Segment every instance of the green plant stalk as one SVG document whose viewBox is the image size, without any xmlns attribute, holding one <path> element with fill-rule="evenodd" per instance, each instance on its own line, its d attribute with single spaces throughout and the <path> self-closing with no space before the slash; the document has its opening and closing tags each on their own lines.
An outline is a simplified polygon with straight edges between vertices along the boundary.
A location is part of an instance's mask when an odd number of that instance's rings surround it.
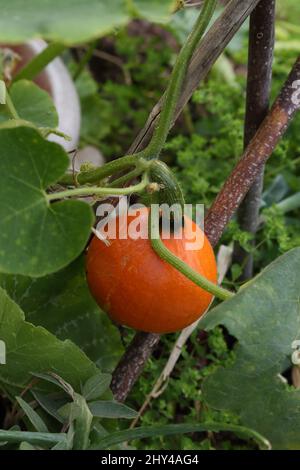
<svg viewBox="0 0 300 470">
<path fill-rule="evenodd" d="M 224 431 L 231 432 L 241 435 L 248 439 L 253 439 L 258 445 L 260 449 L 270 450 L 271 446 L 268 440 L 264 438 L 261 434 L 251 429 L 237 425 L 233 425 L 225 423 L 218 423 L 210 422 L 212 423 L 192 424 L 182 424 L 158 426 L 144 427 L 114 432 L 100 439 L 97 444 L 92 445 L 90 449 L 97 450 L 101 450 L 109 448 L 123 442 L 138 439 L 157 436 L 165 436 L 188 433 L 195 432 L 211 431 L 212 432 L 220 432 Z"/>
<path fill-rule="evenodd" d="M 135 160 L 142 159 L 157 158 L 164 145 L 173 120 L 178 100 L 189 63 L 194 51 L 203 35 L 212 17 L 217 1 L 218 0 L 205 0 L 199 16 L 191 33 L 180 51 L 170 78 L 170 81 L 166 91 L 162 108 L 159 119 L 158 125 L 155 130 L 151 140 L 147 147 L 143 150 L 134 154 L 125 156 L 113 162 L 131 159 Z M 88 172 L 77 174 L 76 179 L 79 184 L 83 184 L 87 182 L 96 182 L 103 178 L 101 175 L 101 169 L 92 170 Z M 63 184 L 73 184 L 74 180 L 71 175 L 65 175 L 60 182 Z M 104 177 L 117 173 L 119 169 L 115 168 L 110 174 L 106 174 Z"/>
<path fill-rule="evenodd" d="M 60 55 L 66 47 L 66 46 L 60 43 L 54 43 L 49 44 L 45 49 L 36 56 L 27 64 L 26 64 L 14 78 L 12 82 L 15 82 L 21 79 L 25 79 L 32 80 L 53 60 Z"/>
<path fill-rule="evenodd" d="M 211 19 L 216 6 L 217 0 L 205 0 L 205 1 L 194 27 L 180 51 L 173 69 L 167 89 L 164 98 L 161 112 L 159 117 L 158 124 L 154 132 L 151 140 L 147 148 L 149 153 L 155 156 L 158 156 L 162 149 L 165 143 L 174 117 L 177 104 L 183 83 L 191 58 Z"/>
<path fill-rule="evenodd" d="M 78 79 L 85 67 L 88 63 L 92 57 L 95 49 L 97 45 L 98 41 L 99 40 L 96 40 L 89 44 L 89 45 L 85 53 L 82 58 L 79 62 L 77 66 L 76 70 L 73 75 L 73 80 L 75 81 Z"/>
<path fill-rule="evenodd" d="M 149 182 L 146 172 L 142 179 L 138 184 L 134 185 L 124 188 L 118 188 L 96 187 L 80 187 L 59 192 L 51 193 L 46 196 L 48 201 L 49 201 L 71 197 L 97 196 L 127 195 L 140 192 L 145 189 Z"/>
<path fill-rule="evenodd" d="M 148 226 L 149 230 L 149 238 L 150 238 L 152 247 L 159 257 L 171 265 L 181 273 L 201 288 L 222 300 L 227 300 L 233 297 L 235 294 L 211 282 L 194 270 L 183 261 L 175 255 L 165 246 L 160 237 L 159 220 L 159 208 L 157 204 L 152 204 L 149 216 L 149 222 Z"/>
<path fill-rule="evenodd" d="M 14 105 L 12 101 L 8 91 L 6 91 L 6 106 L 13 119 L 17 119 L 16 120 L 20 119 L 20 118 Z"/>
<path fill-rule="evenodd" d="M 70 173 L 71 174 L 66 174 L 60 178 L 59 183 L 67 185 L 74 185 L 75 182 L 81 185 L 89 183 L 99 182 L 105 178 L 121 171 L 127 169 L 131 167 L 142 168 L 142 169 L 147 167 L 148 162 L 143 161 L 143 159 L 138 159 L 138 161 L 134 155 L 129 155 L 107 163 L 100 167 L 93 170 L 85 171 L 74 175 Z"/>
<path fill-rule="evenodd" d="M 18 431 L 0 430 L 0 441 L 9 443 L 20 442 L 26 441 L 32 444 L 48 444 L 50 445 L 65 442 L 66 440 L 66 434 L 62 433 L 48 433 L 34 432 Z"/>
<path fill-rule="evenodd" d="M 112 188 L 116 187 L 120 187 L 128 181 L 130 181 L 140 176 L 143 171 L 142 169 L 137 167 L 131 171 L 130 171 L 122 176 L 121 176 L 110 183 L 106 186 Z"/>
</svg>

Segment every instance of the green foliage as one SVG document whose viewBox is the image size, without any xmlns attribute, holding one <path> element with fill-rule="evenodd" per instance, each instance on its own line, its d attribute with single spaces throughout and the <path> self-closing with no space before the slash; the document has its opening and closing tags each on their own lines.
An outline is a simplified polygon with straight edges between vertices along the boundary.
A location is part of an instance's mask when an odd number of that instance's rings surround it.
<svg viewBox="0 0 300 470">
<path fill-rule="evenodd" d="M 13 84 L 9 91 L 12 101 L 20 119 L 31 122 L 40 128 L 50 128 L 55 129 L 58 124 L 58 116 L 54 105 L 48 93 L 40 88 L 32 82 L 25 80 L 21 80 L 14 84 Z M 0 106 L 0 123 L 4 122 L 11 118 L 7 110 L 7 106 Z"/>
<path fill-rule="evenodd" d="M 69 45 L 82 43 L 107 34 L 115 28 L 127 23 L 131 18 L 139 15 L 144 16 L 153 21 L 167 21 L 170 14 L 176 3 L 171 0 L 133 0 L 129 2 L 122 0 L 111 0 L 108 9 L 105 0 L 90 0 L 87 6 L 86 0 L 54 0 L 50 2 L 37 0 L 27 0 L 25 9 L 23 0 L 12 0 L 3 7 L 0 22 L 0 42 L 5 43 L 21 43 L 37 37 L 41 37 L 47 40 L 61 42 Z"/>
<path fill-rule="evenodd" d="M 26 319 L 35 325 L 41 325 L 61 340 L 70 339 L 92 360 L 100 366 L 102 370 L 109 371 L 113 368 L 123 351 L 118 330 L 101 310 L 92 298 L 87 286 L 84 268 L 84 258 L 81 257 L 64 269 L 54 274 L 37 279 L 23 276 L 0 274 L 0 284 L 25 313 Z"/>
<path fill-rule="evenodd" d="M 160 40 L 154 36 L 149 36 L 146 42 L 141 36 L 128 36 L 125 30 L 121 30 L 117 35 L 113 37 L 116 57 L 120 57 L 123 69 L 115 65 L 112 69 L 111 74 L 105 82 L 98 85 L 87 71 L 83 72 L 75 82 L 79 93 L 82 111 L 81 145 L 89 144 L 98 146 L 107 158 L 114 157 L 126 153 L 132 141 L 133 136 L 137 134 L 144 123 L 155 101 L 159 98 L 167 83 L 166 68 L 169 67 L 172 56 L 172 52 L 169 46 L 165 44 L 162 45 Z M 107 65 L 105 61 L 101 61 L 99 67 Z"/>
<path fill-rule="evenodd" d="M 7 364 L 0 367 L 0 386 L 12 401 L 16 398 L 19 406 L 12 415 L 12 421 L 21 424 L 0 432 L 0 444 L 9 448 L 27 450 L 51 448 L 56 449 L 121 448 L 123 441 L 133 440 L 135 447 L 145 449 L 255 449 L 262 438 L 252 433 L 254 429 L 270 439 L 274 447 L 299 448 L 298 422 L 299 394 L 277 376 L 290 366 L 291 343 L 299 330 L 298 293 L 299 249 L 287 254 L 268 268 L 263 274 L 242 288 L 236 298 L 217 307 L 207 318 L 212 329 L 207 333 L 195 331 L 186 345 L 165 389 L 150 404 L 141 420 L 142 427 L 128 431 L 128 419 L 134 418 L 164 366 L 177 335 L 166 335 L 125 405 L 115 402 L 110 393 L 111 372 L 123 351 L 118 330 L 100 310 L 88 292 L 82 256 L 73 261 L 84 250 L 93 220 L 89 205 L 78 200 L 50 204 L 47 196 L 69 165 L 69 158 L 60 147 L 43 139 L 57 124 L 57 114 L 47 93 L 29 81 L 19 81 L 8 89 L 20 120 L 12 120 L 5 105 L 0 104 L 0 218 L 0 284 L 6 291 L 0 289 L 0 338 L 7 344 Z M 16 42 L 37 36 L 72 44 L 111 34 L 96 47 L 110 53 L 100 61 L 94 57 L 91 72 L 86 68 L 76 80 L 82 111 L 81 146 L 91 144 L 99 147 L 107 159 L 125 153 L 166 86 L 175 55 L 176 40 L 182 44 L 199 10 L 187 9 L 175 15 L 167 31 L 141 22 L 142 34 L 138 37 L 132 28 L 123 29 L 130 17 L 144 16 L 155 21 L 166 19 L 176 2 L 156 0 L 112 1 L 109 9 L 103 0 L 88 2 L 70 0 L 47 2 L 28 1 L 19 16 L 20 0 L 13 0 L 4 7 L 0 21 L 0 40 Z M 183 188 L 187 202 L 210 204 L 242 152 L 248 27 L 245 23 L 205 82 L 199 88 L 177 122 L 164 149 L 164 159 L 171 164 Z M 232 221 L 223 237 L 225 243 L 239 242 L 245 249 L 254 253 L 255 269 L 259 271 L 282 253 L 299 245 L 299 208 L 284 214 L 275 204 L 299 191 L 300 136 L 298 115 L 267 166 L 259 232 L 253 249 L 249 234 L 240 230 L 236 221 Z M 278 1 L 277 39 L 272 90 L 272 98 L 277 94 L 295 58 L 295 49 L 299 49 L 299 26 L 293 23 L 300 8 L 298 0 Z M 228 281 L 235 287 L 242 267 L 233 263 Z M 4 101 L 5 89 L 1 86 L 0 101 Z"/>
<path fill-rule="evenodd" d="M 210 311 L 202 322 L 200 326 L 210 329 L 217 325 L 223 324 L 240 342 L 235 347 L 236 359 L 232 365 L 219 369 L 205 381 L 203 389 L 204 396 L 210 405 L 216 408 L 228 410 L 238 414 L 243 424 L 263 434 L 271 443 L 273 449 L 300 449 L 299 416 L 300 392 L 287 386 L 279 375 L 287 368 L 291 366 L 290 358 L 293 352 L 293 342 L 300 339 L 299 291 L 300 287 L 297 274 L 300 270 L 300 249 L 296 248 L 287 253 L 268 266 L 262 273 L 245 285 L 233 298 Z"/>
<path fill-rule="evenodd" d="M 110 382 L 106 380 L 108 374 L 102 374 L 98 371 L 95 375 L 91 375 L 87 382 L 83 383 L 83 390 L 90 390 L 93 383 L 93 396 L 103 400 L 96 402 L 90 402 L 88 397 L 76 392 L 71 385 L 58 375 L 53 373 L 45 374 L 34 374 L 40 381 L 38 385 L 43 389 L 40 385 L 41 381 L 58 387 L 61 392 L 50 395 L 46 395 L 36 391 L 37 386 L 33 386 L 31 393 L 38 403 L 46 413 L 43 420 L 39 412 L 35 410 L 22 397 L 17 397 L 17 401 L 25 416 L 23 418 L 28 418 L 33 427 L 38 432 L 22 432 L 13 428 L 7 431 L 0 431 L 0 441 L 2 446 L 12 443 L 24 442 L 28 445 L 36 445 L 35 449 L 46 449 L 50 447 L 54 450 L 85 450 L 97 441 L 107 435 L 108 431 L 100 424 L 100 418 L 105 417 L 115 418 L 134 417 L 136 413 L 127 406 L 105 399 L 105 394 L 110 396 L 109 387 Z M 68 429 L 68 433 L 58 432 L 62 422 Z M 51 431 L 47 428 L 46 421 L 51 424 Z M 49 416 L 55 419 L 49 421 Z M 103 413 L 99 412 L 100 405 Z M 100 388 L 94 385 L 101 384 Z M 262 440 L 258 435 L 258 441 Z"/>
<path fill-rule="evenodd" d="M 172 156 L 177 168 L 177 174 L 185 193 L 187 202 L 195 203 L 201 201 L 206 205 L 210 204 L 218 192 L 221 184 L 229 173 L 242 151 L 242 134 L 243 130 L 242 123 L 244 111 L 243 104 L 240 99 L 240 90 L 230 86 L 217 78 L 208 82 L 206 86 L 197 91 L 193 97 L 193 103 L 200 112 L 194 125 L 196 131 L 189 135 L 180 135 L 170 139 L 165 148 L 166 157 Z"/>
<path fill-rule="evenodd" d="M 46 189 L 56 181 L 68 169 L 69 159 L 67 155 L 59 145 L 45 141 L 35 130 L 28 127 L 0 128 L 1 145 L 0 150 L 0 218 L 3 225 L 0 235 L 0 272 L 21 274 L 35 276 L 41 276 L 56 271 L 65 266 L 78 256 L 86 244 L 93 222 L 93 214 L 89 205 L 81 201 L 63 201 L 49 204 L 46 194 Z"/>
<path fill-rule="evenodd" d="M 59 374 L 72 384 L 73 387 L 78 390 L 80 388 L 80 384 L 96 373 L 97 368 L 93 362 L 89 360 L 83 352 L 69 340 L 61 341 L 45 329 L 39 326 L 35 326 L 25 320 L 24 314 L 17 304 L 11 300 L 5 291 L 0 287 L 0 339 L 5 342 L 6 348 L 6 364 L 0 368 L 0 382 L 1 388 L 6 390 L 10 394 L 19 393 L 29 382 L 32 379 L 31 372 L 41 372 L 54 371 Z"/>
</svg>

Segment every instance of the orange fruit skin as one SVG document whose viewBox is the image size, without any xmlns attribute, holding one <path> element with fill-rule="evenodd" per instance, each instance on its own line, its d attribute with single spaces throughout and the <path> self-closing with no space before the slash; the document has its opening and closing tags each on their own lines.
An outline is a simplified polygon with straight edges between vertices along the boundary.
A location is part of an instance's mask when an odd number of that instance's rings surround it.
<svg viewBox="0 0 300 470">
<path fill-rule="evenodd" d="M 89 288 L 98 305 L 117 323 L 138 330 L 155 333 L 168 333 L 180 330 L 197 320 L 207 309 L 213 296 L 196 285 L 173 267 L 159 258 L 152 248 L 150 240 L 146 239 L 110 239 L 111 246 L 107 246 L 95 236 L 89 246 L 86 261 L 86 272 Z M 217 270 L 215 257 L 211 245 L 199 227 L 191 221 L 193 231 L 198 230 L 204 238 L 204 243 L 201 249 L 187 252 L 184 243 L 194 241 L 184 237 L 180 240 L 174 238 L 163 240 L 166 247 L 204 277 L 215 283 L 217 282 Z M 148 210 L 143 208 L 142 219 L 148 219 Z M 128 214 L 127 219 L 128 225 L 135 217 Z M 120 222 L 117 217 L 117 231 Z"/>
</svg>

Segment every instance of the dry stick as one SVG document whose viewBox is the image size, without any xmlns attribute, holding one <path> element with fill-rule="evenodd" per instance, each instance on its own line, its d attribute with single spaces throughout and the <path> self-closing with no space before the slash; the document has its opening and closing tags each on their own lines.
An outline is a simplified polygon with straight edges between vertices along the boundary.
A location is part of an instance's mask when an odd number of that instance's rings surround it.
<svg viewBox="0 0 300 470">
<path fill-rule="evenodd" d="M 212 244 L 216 245 L 222 234 L 227 224 L 244 198 L 253 183 L 259 175 L 264 164 L 271 155 L 277 144 L 283 135 L 294 115 L 300 108 L 300 55 L 293 67 L 293 68 L 279 95 L 275 101 L 270 111 L 246 149 L 241 159 L 225 183 L 209 211 L 206 218 L 205 232 Z"/>
<path fill-rule="evenodd" d="M 157 398 L 166 388 L 168 379 L 171 375 L 180 356 L 183 348 L 189 338 L 195 330 L 203 316 L 194 323 L 183 329 L 175 342 L 165 366 L 156 382 L 155 383 L 151 391 L 147 396 L 136 417 L 132 422 L 130 428 L 134 428 L 150 403 L 153 398 Z M 232 253 L 232 248 L 222 245 L 221 246 L 217 255 L 218 279 L 218 284 L 221 284 L 231 263 Z"/>
<path fill-rule="evenodd" d="M 198 85 L 200 81 L 204 79 L 213 65 L 242 24 L 259 2 L 259 0 L 231 0 L 222 13 L 207 33 L 202 40 L 200 45 L 196 50 L 189 67 L 186 79 L 176 111 L 176 117 L 178 116 Z M 124 401 L 142 371 L 145 364 L 159 340 L 160 336 L 156 334 L 146 333 L 141 332 L 136 334 L 133 340 L 114 371 L 111 387 L 113 393 L 116 399 L 120 401 Z M 156 124 L 158 120 L 161 108 L 163 96 L 154 107 L 150 114 L 146 124 L 133 143 L 128 153 L 133 153 L 146 147 L 149 142 Z"/>
<path fill-rule="evenodd" d="M 271 83 L 274 45 L 275 0 L 261 0 L 250 16 L 248 64 L 247 90 L 245 124 L 244 133 L 244 148 L 246 148 L 255 134 L 263 120 L 266 116 L 269 108 L 269 99 Z M 258 228 L 259 211 L 263 186 L 264 170 L 263 166 L 260 173 L 253 184 L 239 208 L 237 214 L 239 225 L 242 230 L 253 234 L 252 247 L 255 243 L 254 236 Z M 240 277 L 241 282 L 251 278 L 253 274 L 253 255 L 245 250 L 236 242 L 234 249 L 233 262 L 242 266 L 242 273 Z"/>
<path fill-rule="evenodd" d="M 283 135 L 294 115 L 300 108 L 300 56 L 299 56 L 288 78 L 270 111 L 244 153 L 241 159 L 224 185 L 207 215 L 205 222 L 205 232 L 213 246 L 217 244 L 227 224 L 259 174 L 263 165 L 271 155 L 276 145 Z M 159 335 L 144 333 L 138 333 L 130 345 L 113 374 L 112 390 L 117 400 L 124 401 L 143 368 L 152 351 L 159 340 Z"/>
</svg>

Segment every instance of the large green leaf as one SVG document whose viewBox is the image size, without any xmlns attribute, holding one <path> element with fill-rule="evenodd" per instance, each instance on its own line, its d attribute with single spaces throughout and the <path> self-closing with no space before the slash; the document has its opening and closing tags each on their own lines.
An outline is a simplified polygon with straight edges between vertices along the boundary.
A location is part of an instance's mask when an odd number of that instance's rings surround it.
<svg viewBox="0 0 300 470">
<path fill-rule="evenodd" d="M 230 366 L 219 369 L 206 380 L 203 391 L 207 402 L 214 408 L 229 410 L 238 414 L 243 424 L 259 432 L 269 439 L 274 449 L 300 449 L 300 391 L 288 386 L 279 374 L 291 365 L 291 356 L 293 352 L 293 342 L 300 339 L 300 247 L 287 253 L 268 266 L 263 272 L 242 288 L 236 296 L 210 311 L 201 324 L 208 329 L 220 324 L 224 325 L 238 340 L 235 350 L 236 361 Z"/>
<path fill-rule="evenodd" d="M 10 89 L 10 96 L 18 114 L 21 119 L 34 123 L 37 127 L 56 128 L 58 124 L 58 116 L 54 105 L 48 93 L 29 80 L 20 80 L 14 83 Z M 6 106 L 0 104 L 0 123 L 11 118 Z"/>
<path fill-rule="evenodd" d="M 89 378 L 97 373 L 97 368 L 87 357 L 81 350 L 70 341 L 62 341 L 58 339 L 52 334 L 42 327 L 37 327 L 24 320 L 24 314 L 17 304 L 12 300 L 2 288 L 0 288 L 0 339 L 6 343 L 6 364 L 0 366 L 0 387 L 7 389 L 11 393 L 17 393 L 25 387 L 32 378 L 32 372 L 46 372 L 50 371 L 54 372 L 62 377 L 72 385 L 76 390 L 80 390 L 80 386 Z M 35 389 L 43 388 L 43 382 L 39 382 Z"/>
<path fill-rule="evenodd" d="M 84 259 L 80 257 L 66 268 L 54 274 L 39 278 L 34 278 L 12 275 L 0 274 L 0 285 L 5 288 L 14 301 L 19 304 L 25 313 L 26 319 L 36 325 L 40 325 L 44 327 L 60 339 L 70 339 L 82 349 L 90 358 L 98 363 L 103 370 L 111 370 L 118 360 L 123 351 L 118 330 L 111 322 L 105 313 L 101 311 L 91 296 L 87 286 L 84 269 Z"/>
<path fill-rule="evenodd" d="M 177 2 L 173 0 L 112 0 L 108 2 L 104 0 L 51 0 L 13 0 L 7 1 L 1 0 L 0 31 L 0 41 L 5 43 L 20 43 L 36 37 L 41 37 L 47 40 L 63 42 L 69 45 L 88 41 L 94 38 L 102 36 L 113 30 L 114 28 L 127 23 L 131 17 L 139 15 L 146 17 L 149 21 L 166 21 Z"/>
<path fill-rule="evenodd" d="M 0 128 L 0 221 L 1 225 L 0 236 L 0 272 L 13 273 L 35 276 L 40 276 L 56 271 L 70 263 L 83 249 L 88 239 L 93 221 L 93 214 L 89 205 L 81 201 L 67 200 L 51 204 L 47 201 L 45 189 L 56 181 L 66 170 L 69 164 L 69 158 L 63 149 L 57 144 L 45 141 L 34 129 L 27 127 L 17 127 L 12 129 Z"/>
</svg>

